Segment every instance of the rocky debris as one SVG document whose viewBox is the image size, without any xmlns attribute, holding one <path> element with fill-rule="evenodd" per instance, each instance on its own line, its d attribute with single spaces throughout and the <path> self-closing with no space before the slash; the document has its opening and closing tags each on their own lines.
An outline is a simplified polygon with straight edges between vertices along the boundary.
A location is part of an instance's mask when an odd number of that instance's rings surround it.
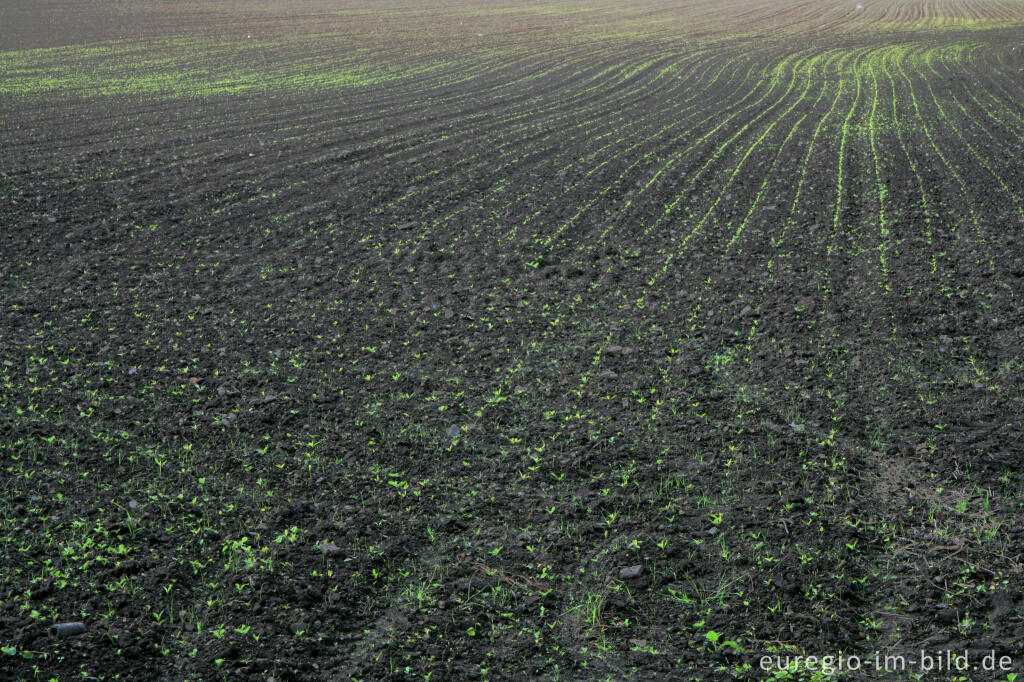
<svg viewBox="0 0 1024 682">
<path fill-rule="evenodd" d="M 85 633 L 87 628 L 83 622 L 68 622 L 67 623 L 55 624 L 49 628 L 49 633 L 52 638 L 62 638 L 80 635 Z"/>
<path fill-rule="evenodd" d="M 640 578 L 643 575 L 644 569 L 642 565 L 634 565 L 627 567 L 621 568 L 619 572 L 619 578 L 624 580 Z"/>
</svg>

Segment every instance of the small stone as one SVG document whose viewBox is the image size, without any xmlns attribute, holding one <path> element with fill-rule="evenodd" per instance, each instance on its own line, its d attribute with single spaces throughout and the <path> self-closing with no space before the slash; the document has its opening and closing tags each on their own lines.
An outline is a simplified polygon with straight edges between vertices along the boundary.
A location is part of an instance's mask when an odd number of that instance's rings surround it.
<svg viewBox="0 0 1024 682">
<path fill-rule="evenodd" d="M 447 436 L 451 438 L 455 438 L 460 435 L 461 429 L 459 426 L 455 425 L 451 425 L 447 430 Z"/>
<path fill-rule="evenodd" d="M 618 378 L 619 374 L 609 370 L 607 370 L 600 373 L 598 377 L 602 379 L 614 379 Z"/>
<path fill-rule="evenodd" d="M 138 509 L 140 505 L 139 504 L 136 500 L 129 500 L 128 505 L 129 509 L 134 510 Z"/>
<path fill-rule="evenodd" d="M 753 310 L 750 305 L 746 305 L 740 312 L 740 317 L 746 317 L 752 314 Z"/>
<path fill-rule="evenodd" d="M 635 565 L 620 569 L 619 574 L 620 579 L 634 579 L 640 577 L 643 573 L 643 565 Z"/>
<path fill-rule="evenodd" d="M 55 638 L 74 637 L 85 633 L 87 629 L 84 623 L 80 622 L 71 622 L 67 623 L 62 623 L 54 625 L 49 628 L 49 633 L 51 637 Z"/>
<path fill-rule="evenodd" d="M 936 615 L 936 619 L 940 624 L 947 625 L 952 625 L 956 623 L 958 619 L 958 615 L 956 610 L 951 608 L 942 608 Z"/>
</svg>

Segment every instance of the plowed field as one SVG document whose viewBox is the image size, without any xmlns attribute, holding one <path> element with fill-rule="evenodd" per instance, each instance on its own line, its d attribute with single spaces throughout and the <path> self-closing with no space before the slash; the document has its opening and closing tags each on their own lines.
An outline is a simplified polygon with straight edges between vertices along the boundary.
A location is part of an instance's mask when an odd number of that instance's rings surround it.
<svg viewBox="0 0 1024 682">
<path fill-rule="evenodd" d="M 1024 2 L 988 0 L 635 0 L 612 2 L 274 0 L 199 2 L 9 0 L 0 7 L 0 673 L 5 679 L 546 680 L 820 679 L 828 655 L 839 679 L 1000 679 L 1024 668 L 1024 301 Z M 78 636 L 50 636 L 52 624 L 84 622 Z M 951 651 L 970 668 L 939 671 Z M 885 656 L 906 656 L 903 668 L 882 669 Z"/>
</svg>

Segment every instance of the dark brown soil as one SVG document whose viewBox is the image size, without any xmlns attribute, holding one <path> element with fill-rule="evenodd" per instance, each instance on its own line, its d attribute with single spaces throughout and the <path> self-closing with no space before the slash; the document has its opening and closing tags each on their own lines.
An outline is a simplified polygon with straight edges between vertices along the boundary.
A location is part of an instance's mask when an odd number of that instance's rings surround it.
<svg viewBox="0 0 1024 682">
<path fill-rule="evenodd" d="M 4 679 L 586 679 L 766 679 L 762 656 L 861 656 L 862 669 L 838 678 L 954 679 L 954 672 L 922 669 L 921 654 L 969 656 L 963 679 L 1007 679 L 981 667 L 987 653 L 1024 670 L 1022 292 L 1024 288 L 1024 90 L 1023 3 L 890 3 L 855 16 L 837 2 L 798 11 L 796 3 L 678 7 L 666 2 L 549 7 L 471 2 L 437 8 L 276 3 L 21 3 L 0 24 L 0 673 Z M 874 654 L 908 657 L 906 672 L 876 671 Z M 48 627 L 83 621 L 85 634 L 54 639 Z M 807 664 L 784 679 L 817 679 Z"/>
</svg>

